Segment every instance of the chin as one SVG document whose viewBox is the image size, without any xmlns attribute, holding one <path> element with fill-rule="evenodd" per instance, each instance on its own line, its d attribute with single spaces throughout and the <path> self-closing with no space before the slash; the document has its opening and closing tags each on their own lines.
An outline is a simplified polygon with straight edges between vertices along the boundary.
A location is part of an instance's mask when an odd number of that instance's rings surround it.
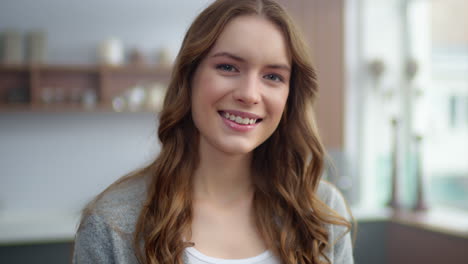
<svg viewBox="0 0 468 264">
<path fill-rule="evenodd" d="M 220 142 L 216 147 L 219 151 L 229 155 L 243 155 L 251 153 L 258 146 L 255 144 L 253 144 L 249 142 L 237 142 L 232 142 L 228 143 L 230 144 L 226 144 L 226 142 Z"/>
<path fill-rule="evenodd" d="M 256 147 L 251 146 L 237 145 L 231 145 L 227 146 L 223 146 L 219 149 L 223 152 L 227 154 L 234 155 L 243 155 L 251 153 L 255 148 Z"/>
</svg>

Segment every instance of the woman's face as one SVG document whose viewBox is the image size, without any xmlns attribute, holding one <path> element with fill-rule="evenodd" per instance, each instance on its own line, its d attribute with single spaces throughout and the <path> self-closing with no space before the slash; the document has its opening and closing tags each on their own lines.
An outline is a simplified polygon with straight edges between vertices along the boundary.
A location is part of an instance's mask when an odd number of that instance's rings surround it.
<svg viewBox="0 0 468 264">
<path fill-rule="evenodd" d="M 229 22 L 206 57 L 201 61 L 195 72 L 192 82 L 192 114 L 195 125 L 200 133 L 200 145 L 228 154 L 245 154 L 250 152 L 270 137 L 279 124 L 289 93 L 289 83 L 291 71 L 291 61 L 286 42 L 282 33 L 273 23 L 259 16 L 240 16 Z"/>
</svg>

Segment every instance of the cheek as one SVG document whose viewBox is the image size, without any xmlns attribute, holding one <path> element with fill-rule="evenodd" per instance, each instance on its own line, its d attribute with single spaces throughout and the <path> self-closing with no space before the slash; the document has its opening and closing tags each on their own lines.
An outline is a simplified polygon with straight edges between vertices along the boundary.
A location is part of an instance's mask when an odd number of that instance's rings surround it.
<svg viewBox="0 0 468 264">
<path fill-rule="evenodd" d="M 208 124 L 214 115 L 217 115 L 217 105 L 219 101 L 220 101 L 224 94 L 225 86 L 220 78 L 215 75 L 209 71 L 200 71 L 197 77 L 198 78 L 194 78 L 192 89 L 192 116 L 196 126 L 200 129 L 200 126 L 205 126 L 202 124 Z"/>
<path fill-rule="evenodd" d="M 193 100 L 202 101 L 206 103 L 212 102 L 211 103 L 221 96 L 226 89 L 227 85 L 223 79 L 208 70 L 201 72 L 194 81 L 193 92 Z M 194 103 L 194 101 L 191 102 Z"/>
<path fill-rule="evenodd" d="M 275 113 L 276 121 L 275 119 L 276 127 L 278 127 L 281 122 L 281 121 L 283 118 L 287 102 L 288 97 L 288 93 L 287 92 L 280 96 L 279 96 L 275 102 Z"/>
<path fill-rule="evenodd" d="M 275 114 L 279 115 L 279 117 L 280 119 L 283 113 L 284 112 L 288 97 L 288 90 L 277 94 L 272 102 L 272 107 L 274 110 Z"/>
<path fill-rule="evenodd" d="M 211 81 L 209 76 L 204 69 L 200 69 L 196 74 L 193 80 L 192 85 L 192 105 L 196 107 L 196 108 L 201 106 L 205 104 L 205 101 L 208 99 L 207 96 L 211 95 L 210 90 L 212 86 Z"/>
</svg>

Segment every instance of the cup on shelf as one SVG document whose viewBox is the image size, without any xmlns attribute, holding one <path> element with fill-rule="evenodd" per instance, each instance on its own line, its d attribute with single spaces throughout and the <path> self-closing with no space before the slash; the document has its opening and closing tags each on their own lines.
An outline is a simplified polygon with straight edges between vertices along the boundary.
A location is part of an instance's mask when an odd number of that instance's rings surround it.
<svg viewBox="0 0 468 264">
<path fill-rule="evenodd" d="M 1 62 L 7 64 L 20 64 L 24 62 L 24 51 L 22 43 L 22 37 L 19 31 L 11 29 L 2 34 L 3 43 L 2 48 L 0 54 L 3 54 L 3 57 L 1 58 Z"/>
<path fill-rule="evenodd" d="M 139 85 L 136 85 L 128 91 L 127 96 L 128 103 L 128 107 L 130 111 L 136 111 L 141 110 L 146 99 L 146 92 L 143 86 Z"/>
<path fill-rule="evenodd" d="M 124 58 L 124 52 L 122 43 L 116 38 L 110 38 L 101 43 L 101 45 L 99 51 L 100 62 L 103 64 L 107 65 L 116 66 L 123 64 Z"/>
<path fill-rule="evenodd" d="M 46 35 L 44 31 L 38 30 L 36 31 L 32 31 L 27 34 L 27 58 L 29 63 L 44 63 L 46 60 Z"/>
<path fill-rule="evenodd" d="M 171 54 L 169 49 L 165 47 L 163 47 L 158 50 L 157 51 L 157 61 L 158 65 L 163 66 L 170 66 L 172 63 Z"/>
<path fill-rule="evenodd" d="M 11 103 L 26 103 L 28 102 L 30 97 L 29 94 L 27 87 L 23 86 L 19 87 L 13 87 L 8 89 L 7 91 L 6 98 L 6 102 Z"/>
<path fill-rule="evenodd" d="M 82 99 L 82 103 L 84 107 L 88 108 L 92 108 L 96 106 L 97 102 L 97 95 L 94 89 L 87 89 L 83 92 Z"/>
<path fill-rule="evenodd" d="M 133 66 L 138 67 L 146 65 L 146 61 L 145 56 L 144 56 L 142 51 L 138 49 L 134 48 L 129 53 L 129 65 Z"/>
<path fill-rule="evenodd" d="M 79 103 L 81 101 L 82 95 L 82 91 L 81 89 L 77 87 L 74 87 L 70 89 L 68 96 L 68 101 L 71 103 Z"/>
<path fill-rule="evenodd" d="M 121 112 L 125 110 L 127 106 L 126 99 L 121 96 L 117 96 L 113 98 L 112 102 L 112 106 L 115 112 Z"/>
<path fill-rule="evenodd" d="M 63 87 L 55 87 L 53 91 L 53 102 L 59 104 L 64 103 L 66 100 L 65 92 Z"/>
<path fill-rule="evenodd" d="M 157 111 L 157 112 L 161 111 L 166 91 L 166 87 L 163 84 L 159 83 L 155 83 L 149 86 L 148 87 L 148 95 L 146 103 L 146 107 L 151 110 L 153 111 Z"/>
<path fill-rule="evenodd" d="M 41 95 L 40 93 L 41 98 L 41 102 L 45 104 L 50 104 L 54 102 L 54 89 L 51 87 L 43 87 L 41 90 Z"/>
</svg>

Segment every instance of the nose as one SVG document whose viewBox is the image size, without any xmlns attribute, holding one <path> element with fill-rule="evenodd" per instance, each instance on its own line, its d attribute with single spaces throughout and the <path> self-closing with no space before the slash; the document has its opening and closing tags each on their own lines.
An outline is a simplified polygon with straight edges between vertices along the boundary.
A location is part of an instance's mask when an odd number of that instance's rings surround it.
<svg viewBox="0 0 468 264">
<path fill-rule="evenodd" d="M 261 99 L 260 88 L 261 90 L 261 81 L 253 74 L 251 75 L 246 75 L 239 84 L 236 88 L 233 94 L 236 101 L 246 105 L 254 105 L 259 103 Z"/>
</svg>

